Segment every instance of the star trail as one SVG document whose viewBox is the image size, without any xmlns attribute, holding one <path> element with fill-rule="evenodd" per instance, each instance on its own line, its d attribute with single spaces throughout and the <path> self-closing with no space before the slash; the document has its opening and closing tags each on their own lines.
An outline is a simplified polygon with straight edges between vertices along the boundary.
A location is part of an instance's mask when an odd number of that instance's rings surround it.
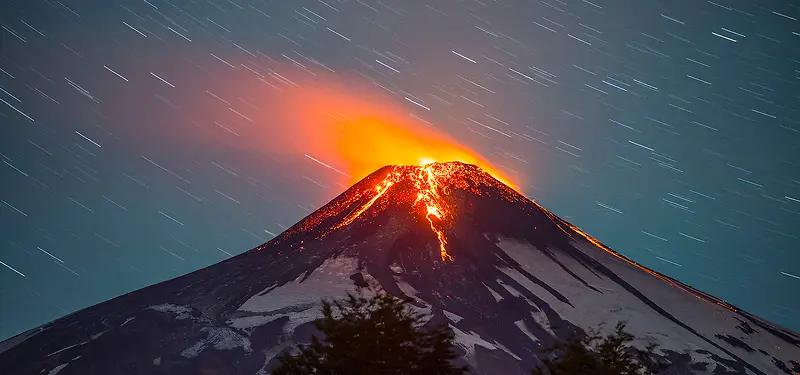
<svg viewBox="0 0 800 375">
<path fill-rule="evenodd" d="M 61 316 L 139 288 L 205 267 L 264 243 L 346 189 L 353 177 L 340 165 L 320 156 L 312 143 L 304 145 L 281 103 L 289 91 L 336 77 L 368 87 L 390 98 L 409 120 L 466 143 L 511 178 L 524 194 L 631 259 L 779 324 L 800 330 L 800 230 L 800 5 L 797 1 L 509 0 L 315 0 L 99 1 L 5 0 L 0 5 L 0 255 L 0 340 Z M 301 149 L 285 152 L 285 138 Z"/>
</svg>

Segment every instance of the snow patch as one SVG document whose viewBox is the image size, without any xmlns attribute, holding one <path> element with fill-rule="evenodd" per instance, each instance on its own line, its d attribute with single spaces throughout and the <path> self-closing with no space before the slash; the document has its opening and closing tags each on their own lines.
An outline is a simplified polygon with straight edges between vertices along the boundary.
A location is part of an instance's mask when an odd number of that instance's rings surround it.
<svg viewBox="0 0 800 375">
<path fill-rule="evenodd" d="M 421 300 L 416 296 L 419 292 L 412 286 L 400 277 L 398 276 L 393 276 L 394 279 L 399 289 L 406 295 L 417 300 Z"/>
<path fill-rule="evenodd" d="M 357 288 L 349 277 L 354 273 L 361 272 L 367 282 L 376 280 L 364 270 L 358 270 L 358 258 L 349 257 L 327 258 L 320 266 L 312 271 L 304 281 L 302 276 L 291 282 L 275 287 L 271 287 L 248 299 L 238 310 L 259 313 L 267 313 L 272 320 L 285 316 L 289 317 L 289 321 L 283 328 L 284 335 L 290 336 L 298 326 L 314 321 L 322 317 L 321 308 L 321 300 L 326 299 L 338 299 L 349 293 L 356 292 Z M 249 320 L 238 321 L 233 323 L 245 325 L 259 323 L 264 325 L 267 321 L 253 318 Z"/>
<path fill-rule="evenodd" d="M 454 325 L 450 324 L 449 326 L 453 331 L 455 335 L 455 343 L 465 349 L 467 353 L 465 357 L 469 359 L 475 354 L 475 347 L 480 346 L 492 350 L 497 350 L 498 347 L 484 340 L 476 333 L 472 332 L 468 333 L 461 330 Z"/>
<path fill-rule="evenodd" d="M 48 355 L 46 356 L 49 357 L 57 354 L 75 347 L 80 346 L 86 344 L 90 342 L 90 340 L 88 340 L 86 341 L 68 346 L 51 353 Z"/>
<path fill-rule="evenodd" d="M 601 327 L 601 333 L 608 333 L 614 328 L 615 322 L 622 321 L 628 322 L 626 330 L 637 337 L 660 335 L 659 343 L 662 348 L 684 353 L 692 342 L 700 339 L 663 317 L 619 285 L 608 279 L 596 276 L 588 271 L 581 265 L 567 257 L 559 257 L 562 263 L 585 280 L 589 280 L 595 285 L 603 286 L 607 291 L 600 293 L 589 288 L 564 271 L 548 257 L 533 246 L 511 242 L 502 242 L 497 245 L 518 262 L 527 271 L 535 275 L 541 280 L 554 288 L 569 300 L 580 303 L 574 307 L 562 302 L 551 293 L 528 278 L 516 269 L 497 267 L 517 283 L 549 304 L 562 318 L 585 329 Z M 544 328 L 550 326 L 541 324 L 546 317 L 540 315 L 536 321 Z M 726 356 L 714 348 L 707 348 L 721 355 Z M 558 250 L 553 250 L 553 254 L 558 254 Z"/>
<path fill-rule="evenodd" d="M 498 302 L 504 298 L 498 293 L 488 286 L 484 284 L 483 285 L 485 286 L 496 301 L 497 302 Z"/>
<path fill-rule="evenodd" d="M 284 335 L 288 337 L 292 335 L 297 327 L 303 324 L 309 323 L 324 317 L 321 311 L 321 304 L 319 304 L 300 312 L 283 315 L 289 317 L 289 321 L 284 325 L 283 329 Z"/>
<path fill-rule="evenodd" d="M 58 366 L 57 366 L 48 372 L 48 375 L 55 375 L 67 366 L 70 363 L 65 363 Z"/>
<path fill-rule="evenodd" d="M 300 277 L 294 281 L 274 288 L 261 295 L 256 295 L 247 300 L 238 310 L 261 313 L 277 311 L 289 307 L 297 307 L 303 310 L 318 306 L 321 299 L 326 298 L 343 296 L 350 292 L 355 291 L 355 287 L 349 276 L 357 272 L 358 259 L 349 257 L 328 258 L 304 280 Z"/>
<path fill-rule="evenodd" d="M 546 315 L 541 311 L 530 311 L 532 317 L 537 324 L 553 337 L 557 337 L 555 333 L 552 329 L 550 322 Z"/>
<path fill-rule="evenodd" d="M 133 317 L 130 317 L 132 318 L 128 318 L 119 326 L 121 327 L 125 325 L 131 321 L 137 318 Z"/>
<path fill-rule="evenodd" d="M 521 358 L 502 345 L 496 342 L 490 343 L 480 337 L 480 335 L 472 331 L 468 333 L 461 330 L 451 324 L 448 326 L 453 330 L 455 337 L 455 343 L 465 349 L 466 353 L 465 358 L 470 364 L 475 365 L 474 361 L 472 358 L 475 354 L 476 350 L 475 347 L 480 346 L 490 350 L 502 350 L 517 360 L 521 360 Z"/>
<path fill-rule="evenodd" d="M 406 308 L 420 314 L 422 323 L 426 323 L 433 318 L 433 306 L 417 296 L 419 292 L 412 286 L 400 277 L 398 276 L 394 276 L 395 281 L 399 289 L 406 295 L 412 298 L 417 302 L 426 305 L 422 308 L 411 304 L 406 304 Z"/>
<path fill-rule="evenodd" d="M 266 369 L 270 361 L 286 348 L 294 344 L 290 340 L 280 344 L 267 351 L 263 352 L 264 356 L 265 356 L 264 363 L 260 369 L 254 375 L 269 375 Z"/>
<path fill-rule="evenodd" d="M 523 360 L 518 356 L 512 352 L 506 347 L 496 341 L 493 343 L 501 350 L 508 354 L 515 359 L 519 361 Z"/>
<path fill-rule="evenodd" d="M 524 320 L 514 321 L 515 326 L 533 341 L 537 344 L 541 341 L 534 335 L 530 331 L 525 324 Z"/>
<path fill-rule="evenodd" d="M 574 307 L 562 302 L 551 293 L 515 269 L 507 268 L 498 268 L 522 287 L 532 292 L 553 308 L 559 316 L 585 329 L 600 327 L 601 334 L 610 333 L 617 321 L 627 321 L 626 330 L 641 340 L 635 340 L 634 345 L 641 348 L 648 341 L 644 338 L 654 338 L 659 345 L 659 351 L 667 350 L 690 354 L 695 362 L 708 364 L 712 372 L 718 366 L 727 367 L 696 351 L 702 349 L 726 359 L 731 358 L 721 350 L 708 344 L 701 338 L 663 316 L 619 284 L 600 273 L 596 274 L 558 248 L 548 249 L 551 254 L 568 269 L 598 290 L 593 290 L 562 269 L 546 254 L 530 244 L 513 240 L 503 239 L 497 244 L 505 253 L 521 265 L 524 270 L 532 274 L 574 303 Z M 739 324 L 735 314 L 704 300 L 697 298 L 683 289 L 671 285 L 621 260 L 602 249 L 581 240 L 572 243 L 578 250 L 599 262 L 679 320 L 724 348 L 729 345 L 714 337 L 715 334 L 737 334 L 735 326 Z M 780 338 L 762 331 L 753 336 L 743 337 L 744 342 L 756 348 L 771 348 L 780 343 Z M 757 352 L 751 353 L 732 351 L 739 357 L 761 369 L 771 369 L 770 357 L 761 355 Z M 532 313 L 536 323 L 552 334 L 548 320 L 542 313 Z"/>
<path fill-rule="evenodd" d="M 516 297 L 522 297 L 522 293 L 517 290 L 514 288 L 506 284 L 502 281 L 502 280 L 498 279 L 496 281 L 513 296 Z M 505 270 L 516 271 L 505 267 L 497 267 L 497 269 L 501 271 L 508 274 L 509 273 Z M 517 273 L 519 273 L 518 270 Z"/>
<path fill-rule="evenodd" d="M 396 262 L 390 265 L 390 267 L 391 271 L 396 272 L 394 273 L 401 274 L 405 272 L 406 271 Z"/>
<path fill-rule="evenodd" d="M 156 311 L 164 313 L 171 313 L 176 315 L 174 319 L 179 320 L 186 319 L 191 317 L 191 308 L 184 306 L 176 305 L 167 303 L 167 304 L 156 305 L 148 307 L 147 309 Z"/>
<path fill-rule="evenodd" d="M 425 303 L 426 307 L 422 308 L 412 305 L 407 305 L 407 308 L 411 309 L 415 312 L 420 315 L 420 322 L 423 324 L 427 324 L 433 317 L 433 307 L 429 304 Z"/>
<path fill-rule="evenodd" d="M 207 337 L 181 352 L 182 357 L 192 358 L 197 356 L 208 347 L 212 347 L 217 350 L 231 350 L 239 347 L 243 348 L 246 352 L 252 352 L 250 340 L 227 328 L 204 328 L 203 331 L 208 332 Z"/>
<path fill-rule="evenodd" d="M 464 318 L 456 314 L 446 310 L 443 310 L 444 315 L 455 324 L 456 324 L 460 321 Z"/>
</svg>

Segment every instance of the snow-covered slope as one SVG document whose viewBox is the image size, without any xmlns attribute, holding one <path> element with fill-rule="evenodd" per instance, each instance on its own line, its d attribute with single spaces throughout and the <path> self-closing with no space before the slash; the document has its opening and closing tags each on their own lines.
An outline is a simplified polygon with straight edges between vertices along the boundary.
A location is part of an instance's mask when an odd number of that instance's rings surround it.
<svg viewBox="0 0 800 375">
<path fill-rule="evenodd" d="M 527 374 L 538 364 L 541 348 L 599 325 L 611 330 L 617 321 L 628 321 L 628 330 L 640 337 L 639 345 L 650 339 L 661 345 L 658 353 L 671 363 L 667 373 L 793 374 L 800 371 L 800 336 L 631 262 L 473 166 L 454 163 L 422 167 L 393 167 L 379 170 L 279 236 L 256 249 L 207 268 L 117 298 L 60 319 L 0 344 L 0 374 L 268 374 L 281 353 L 310 340 L 322 298 L 338 298 L 372 284 L 410 300 L 410 306 L 428 316 L 428 324 L 448 325 L 454 332 L 463 361 L 475 374 Z"/>
</svg>

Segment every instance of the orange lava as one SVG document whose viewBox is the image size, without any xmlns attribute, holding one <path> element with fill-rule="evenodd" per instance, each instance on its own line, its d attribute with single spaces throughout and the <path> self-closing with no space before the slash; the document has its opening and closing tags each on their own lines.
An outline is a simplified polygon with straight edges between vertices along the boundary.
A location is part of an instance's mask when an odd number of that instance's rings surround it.
<svg viewBox="0 0 800 375">
<path fill-rule="evenodd" d="M 395 173 L 393 173 L 388 176 L 375 187 L 377 194 L 373 197 L 366 203 L 357 210 L 352 213 L 344 220 L 333 228 L 334 230 L 350 224 L 364 212 L 372 206 L 379 198 L 385 194 L 388 190 L 396 182 L 398 175 Z"/>
<path fill-rule="evenodd" d="M 432 218 L 434 217 L 441 221 L 446 220 L 448 212 L 444 207 L 444 202 L 440 194 L 442 187 L 441 180 L 450 178 L 452 170 L 448 168 L 434 168 L 435 164 L 427 164 L 419 168 L 414 182 L 418 195 L 415 201 L 415 205 L 421 203 L 425 205 L 426 209 L 426 218 L 429 222 L 432 231 L 436 234 L 440 244 L 440 253 L 443 261 L 447 259 L 452 261 L 452 257 L 448 254 L 446 249 L 447 241 L 442 229 L 437 227 Z M 453 164 L 447 164 L 449 167 Z"/>
<path fill-rule="evenodd" d="M 457 161 L 478 166 L 509 186 L 516 188 L 512 181 L 473 150 L 449 136 L 435 126 L 413 117 L 409 112 L 414 105 L 370 87 L 360 84 L 356 81 L 343 81 L 338 77 L 332 77 L 324 83 L 310 83 L 285 91 L 282 95 L 281 111 L 289 114 L 286 132 L 293 138 L 281 147 L 304 156 L 309 160 L 349 178 L 349 183 L 353 184 L 374 171 L 386 165 L 423 165 L 433 162 Z"/>
<path fill-rule="evenodd" d="M 467 179 L 477 182 L 490 183 L 500 184 L 499 180 L 494 179 L 487 173 L 459 163 L 429 163 L 421 166 L 394 166 L 390 173 L 365 194 L 372 194 L 368 201 L 359 206 L 343 220 L 332 229 L 334 230 L 349 225 L 375 205 L 379 198 L 386 196 L 390 189 L 402 182 L 407 184 L 402 189 L 412 189 L 391 197 L 398 199 L 405 200 L 408 194 L 413 194 L 413 203 L 409 197 L 408 203 L 427 220 L 431 230 L 437 237 L 439 244 L 439 252 L 443 261 L 453 261 L 453 257 L 447 252 L 447 238 L 445 233 L 448 225 L 452 222 L 453 213 L 448 207 L 446 198 L 452 189 L 468 189 Z"/>
</svg>

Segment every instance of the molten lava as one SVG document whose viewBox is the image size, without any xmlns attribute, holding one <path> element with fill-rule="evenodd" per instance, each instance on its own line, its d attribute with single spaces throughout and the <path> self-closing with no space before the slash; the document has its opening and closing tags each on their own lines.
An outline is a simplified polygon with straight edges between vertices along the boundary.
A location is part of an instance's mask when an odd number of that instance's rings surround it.
<svg viewBox="0 0 800 375">
<path fill-rule="evenodd" d="M 437 236 L 440 244 L 440 253 L 443 261 L 447 259 L 452 260 L 452 257 L 447 253 L 446 246 L 447 242 L 444 234 L 442 228 L 437 228 L 432 217 L 435 217 L 440 222 L 445 220 L 448 213 L 444 208 L 443 200 L 439 192 L 447 185 L 440 183 L 440 180 L 446 179 L 451 177 L 454 164 L 441 164 L 429 163 L 418 168 L 414 184 L 418 192 L 415 205 L 421 203 L 425 205 L 426 211 L 425 217 L 429 221 L 431 229 Z M 441 165 L 445 165 L 447 168 L 433 168 Z"/>
<path fill-rule="evenodd" d="M 396 182 L 396 177 L 399 175 L 394 173 L 388 176 L 375 187 L 376 195 L 373 197 L 366 203 L 357 210 L 349 215 L 346 219 L 337 225 L 333 228 L 334 230 L 350 224 L 364 212 L 372 206 L 379 198 L 385 194 L 392 185 Z"/>
<path fill-rule="evenodd" d="M 416 196 L 412 205 L 415 209 L 421 207 L 421 213 L 428 222 L 431 230 L 436 236 L 439 242 L 439 249 L 442 260 L 450 260 L 454 259 L 447 252 L 447 240 L 445 234 L 445 227 L 452 214 L 446 208 L 444 197 L 449 191 L 449 187 L 453 186 L 454 173 L 458 168 L 463 168 L 463 164 L 457 163 L 429 163 L 421 166 L 394 166 L 389 174 L 374 187 L 374 195 L 369 200 L 347 216 L 344 220 L 333 228 L 337 229 L 349 225 L 375 204 L 378 199 L 385 195 L 392 186 L 404 180 L 410 182 Z"/>
<path fill-rule="evenodd" d="M 453 189 L 461 189 L 481 194 L 479 190 L 475 189 L 476 184 L 491 185 L 506 188 L 498 191 L 509 196 L 516 193 L 488 173 L 477 167 L 456 162 L 430 163 L 419 166 L 391 166 L 388 175 L 356 197 L 347 199 L 355 208 L 330 230 L 332 231 L 350 225 L 358 219 L 371 215 L 366 213 L 379 202 L 382 197 L 391 196 L 392 204 L 408 204 L 414 213 L 425 220 L 438 241 L 440 257 L 445 261 L 454 259 L 447 251 L 448 243 L 446 233 L 453 220 L 454 213 L 447 200 Z M 367 202 L 357 204 L 358 200 Z"/>
</svg>

